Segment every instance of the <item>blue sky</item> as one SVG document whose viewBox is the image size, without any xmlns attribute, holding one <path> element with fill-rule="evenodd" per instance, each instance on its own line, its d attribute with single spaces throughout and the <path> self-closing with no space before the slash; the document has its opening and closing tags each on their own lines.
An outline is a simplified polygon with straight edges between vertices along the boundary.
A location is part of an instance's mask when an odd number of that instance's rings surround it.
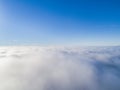
<svg viewBox="0 0 120 90">
<path fill-rule="evenodd" d="M 120 45 L 120 1 L 118 0 L 0 0 L 0 45 L 18 44 L 20 45 L 25 44 L 32 45 L 36 44 L 43 45 Z"/>
</svg>

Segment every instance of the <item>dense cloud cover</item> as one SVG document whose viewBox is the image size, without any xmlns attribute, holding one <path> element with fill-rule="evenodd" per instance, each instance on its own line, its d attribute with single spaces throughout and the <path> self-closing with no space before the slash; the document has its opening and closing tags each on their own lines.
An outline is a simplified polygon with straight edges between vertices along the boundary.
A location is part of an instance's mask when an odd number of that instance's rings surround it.
<svg viewBox="0 0 120 90">
<path fill-rule="evenodd" d="M 77 47 L 71 48 L 67 47 L 39 47 L 35 46 L 37 47 L 0 47 L 0 90 L 120 90 L 120 47 Z"/>
</svg>

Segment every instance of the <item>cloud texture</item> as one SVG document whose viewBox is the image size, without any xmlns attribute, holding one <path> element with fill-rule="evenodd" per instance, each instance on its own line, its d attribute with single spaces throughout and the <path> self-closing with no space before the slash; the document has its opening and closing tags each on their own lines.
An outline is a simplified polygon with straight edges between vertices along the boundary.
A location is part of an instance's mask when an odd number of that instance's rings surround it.
<svg viewBox="0 0 120 90">
<path fill-rule="evenodd" d="M 63 48 L 49 47 L 39 47 L 35 46 L 37 47 L 0 47 L 0 90 L 120 90 L 120 47 L 80 47 L 69 48 L 61 47 Z"/>
</svg>

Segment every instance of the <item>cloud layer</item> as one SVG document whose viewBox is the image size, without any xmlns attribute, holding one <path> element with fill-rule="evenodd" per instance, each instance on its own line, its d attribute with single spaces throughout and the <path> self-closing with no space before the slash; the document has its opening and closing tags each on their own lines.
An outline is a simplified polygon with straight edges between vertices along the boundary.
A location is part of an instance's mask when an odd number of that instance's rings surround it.
<svg viewBox="0 0 120 90">
<path fill-rule="evenodd" d="M 39 47 L 35 46 L 37 47 L 0 47 L 0 90 L 120 90 L 120 47 L 80 47 L 69 48 L 61 47 L 58 48 L 54 47 Z"/>
</svg>

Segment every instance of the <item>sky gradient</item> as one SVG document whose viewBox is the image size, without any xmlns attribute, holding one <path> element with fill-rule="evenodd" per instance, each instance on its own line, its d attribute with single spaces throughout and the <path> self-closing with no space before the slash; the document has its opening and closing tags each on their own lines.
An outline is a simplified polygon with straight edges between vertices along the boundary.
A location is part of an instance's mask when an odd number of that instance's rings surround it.
<svg viewBox="0 0 120 90">
<path fill-rule="evenodd" d="M 31 45 L 37 44 L 42 45 L 120 45 L 120 1 L 118 0 L 67 0 L 0 0 L 0 45 L 8 45 L 10 44 L 17 45 L 15 44 L 22 45 L 26 44 Z"/>
</svg>

